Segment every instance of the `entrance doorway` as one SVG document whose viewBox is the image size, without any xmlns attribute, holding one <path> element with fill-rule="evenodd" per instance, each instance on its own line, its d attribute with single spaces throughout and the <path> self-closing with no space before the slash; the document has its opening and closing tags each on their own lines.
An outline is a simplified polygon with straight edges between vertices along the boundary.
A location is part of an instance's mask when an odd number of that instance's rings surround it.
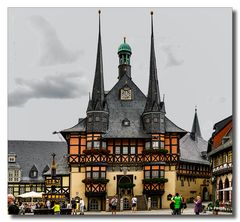
<svg viewBox="0 0 240 222">
<path fill-rule="evenodd" d="M 203 190 L 202 195 L 203 201 L 208 201 L 209 199 L 209 195 L 207 187 L 204 187 Z"/>
<path fill-rule="evenodd" d="M 133 182 L 133 175 L 127 175 L 129 176 L 123 175 L 118 175 L 117 178 L 117 192 L 120 196 L 122 198 L 124 196 L 129 196 L 129 197 L 133 195 L 133 185 L 134 187 L 132 180 Z"/>
</svg>

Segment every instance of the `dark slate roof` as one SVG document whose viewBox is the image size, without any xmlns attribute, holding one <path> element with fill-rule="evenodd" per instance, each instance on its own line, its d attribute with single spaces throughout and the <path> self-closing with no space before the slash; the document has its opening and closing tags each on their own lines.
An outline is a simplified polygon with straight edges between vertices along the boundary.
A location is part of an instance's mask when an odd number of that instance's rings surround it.
<svg viewBox="0 0 240 222">
<path fill-rule="evenodd" d="M 196 140 L 193 140 L 190 135 L 190 133 L 187 133 L 184 137 L 180 139 L 180 161 L 187 162 L 191 162 L 195 163 L 202 164 L 210 165 L 210 162 L 202 157 L 202 153 L 206 153 L 208 144 L 207 141 L 200 137 L 196 138 Z"/>
<path fill-rule="evenodd" d="M 213 128 L 215 130 L 212 135 L 212 137 L 214 136 L 226 126 L 224 125 L 227 125 L 231 120 L 232 122 L 232 115 L 216 123 L 215 124 Z"/>
<path fill-rule="evenodd" d="M 13 140 L 9 140 L 8 143 L 8 153 L 12 152 L 16 154 L 17 155 L 16 159 L 16 163 L 19 164 L 22 171 L 22 182 L 24 181 L 28 182 L 30 181 L 34 181 L 38 182 L 43 181 L 42 173 L 46 165 L 51 166 L 52 157 L 51 155 L 52 153 L 56 153 L 56 162 L 58 163 L 59 160 L 65 155 L 67 155 L 67 145 L 65 142 L 43 141 L 29 141 Z M 29 173 L 34 164 L 35 165 L 38 171 L 38 178 L 34 179 L 35 178 L 29 178 Z"/>
<path fill-rule="evenodd" d="M 175 124 L 165 116 L 165 131 L 170 133 L 174 133 L 173 132 L 186 134 L 188 132 L 186 131 L 183 129 L 182 129 Z"/>
<path fill-rule="evenodd" d="M 146 134 L 143 129 L 142 120 L 142 115 L 146 102 L 146 96 L 142 92 L 128 76 L 124 75 L 115 85 L 108 93 L 105 97 L 105 99 L 108 105 L 109 117 L 109 128 L 106 133 L 105 138 L 150 138 L 150 135 Z M 179 133 L 183 136 L 188 132 L 182 129 L 175 124 L 165 116 L 165 131 L 169 133 Z M 72 127 L 61 131 L 62 134 L 73 132 L 86 132 L 86 118 L 79 119 L 79 123 Z M 131 88 L 133 96 L 133 100 L 129 101 L 121 101 L 119 98 L 119 90 L 127 85 Z M 123 126 L 122 124 L 123 120 L 130 120 L 130 126 Z"/>
<path fill-rule="evenodd" d="M 70 128 L 62 130 L 61 133 L 65 134 L 63 133 L 76 132 L 86 132 L 86 118 L 82 118 L 78 120 L 80 121 L 74 126 Z"/>
<path fill-rule="evenodd" d="M 231 146 L 232 148 L 232 138 L 233 140 L 232 135 L 233 137 L 232 132 L 232 127 L 226 134 L 224 137 L 226 138 L 225 142 L 218 147 L 213 150 L 207 154 L 209 155 L 207 156 L 211 156 L 222 151 L 230 148 Z"/>
<path fill-rule="evenodd" d="M 130 78 L 126 75 L 124 75 L 109 92 L 106 97 L 106 100 L 108 104 L 109 114 L 109 128 L 104 138 L 148 138 L 151 137 L 144 132 L 142 123 L 141 118 L 146 102 L 146 97 Z M 119 99 L 119 90 L 126 85 L 130 87 L 132 91 L 133 100 L 129 101 L 123 101 Z M 128 119 L 130 122 L 130 126 L 123 126 L 121 122 L 125 119 Z"/>
<path fill-rule="evenodd" d="M 67 159 L 67 156 L 65 156 L 61 158 L 56 164 L 57 168 L 56 169 L 56 175 L 69 175 L 69 171 Z M 45 175 L 51 175 L 51 169 L 50 169 L 45 173 L 43 174 Z"/>
</svg>

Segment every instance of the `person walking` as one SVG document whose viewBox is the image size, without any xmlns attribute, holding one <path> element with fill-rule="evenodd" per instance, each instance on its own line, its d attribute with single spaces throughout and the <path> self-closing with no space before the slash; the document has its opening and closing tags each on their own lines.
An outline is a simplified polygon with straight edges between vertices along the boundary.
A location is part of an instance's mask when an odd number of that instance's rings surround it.
<svg viewBox="0 0 240 222">
<path fill-rule="evenodd" d="M 46 205 L 49 210 L 51 208 L 51 204 L 50 200 L 47 200 Z"/>
<path fill-rule="evenodd" d="M 182 199 L 180 195 L 178 194 L 180 193 L 175 193 L 177 194 L 173 197 L 172 198 L 171 200 L 174 202 L 174 208 L 173 215 L 181 215 L 181 205 Z"/>
<path fill-rule="evenodd" d="M 59 202 L 55 202 L 54 206 L 52 208 L 54 211 L 55 216 L 56 215 L 60 215 L 60 206 Z"/>
<path fill-rule="evenodd" d="M 188 208 L 187 207 L 186 201 L 184 197 L 182 197 L 181 209 L 181 213 L 183 213 L 184 209 Z"/>
<path fill-rule="evenodd" d="M 114 196 L 111 200 L 111 202 L 112 214 L 116 214 L 116 210 L 118 201 L 117 196 Z"/>
<path fill-rule="evenodd" d="M 132 212 L 136 212 L 137 208 L 137 199 L 134 195 L 131 201 L 132 203 Z"/>
<path fill-rule="evenodd" d="M 71 201 L 72 209 L 72 215 L 76 215 L 76 205 L 77 207 L 76 201 L 73 197 Z"/>
<path fill-rule="evenodd" d="M 11 215 L 17 215 L 19 214 L 19 210 L 18 206 L 14 203 L 15 199 L 15 198 L 12 194 L 8 194 L 8 214 Z"/>
<path fill-rule="evenodd" d="M 68 201 L 67 204 L 67 209 L 71 209 L 71 205 Z"/>
<path fill-rule="evenodd" d="M 195 206 L 194 207 L 194 211 L 196 215 L 199 215 L 200 212 L 202 212 L 202 201 L 200 196 L 197 196 L 195 200 L 194 201 Z"/>
<path fill-rule="evenodd" d="M 80 204 L 79 202 L 80 206 L 80 215 L 84 215 L 84 201 L 81 197 L 80 199 Z"/>
</svg>

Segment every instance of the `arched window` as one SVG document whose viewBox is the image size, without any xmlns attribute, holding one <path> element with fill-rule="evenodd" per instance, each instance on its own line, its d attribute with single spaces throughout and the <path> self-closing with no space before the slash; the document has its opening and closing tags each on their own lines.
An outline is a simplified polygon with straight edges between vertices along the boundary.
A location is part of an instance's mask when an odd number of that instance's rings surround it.
<svg viewBox="0 0 240 222">
<path fill-rule="evenodd" d="M 219 201 L 223 201 L 223 191 L 219 191 Z M 222 190 L 223 188 L 223 183 L 221 179 L 219 182 L 219 190 Z"/>
<path fill-rule="evenodd" d="M 230 194 L 229 190 L 224 191 L 225 193 L 224 198 L 225 196 L 225 200 L 224 201 L 226 202 L 230 200 L 229 196 Z M 229 181 L 227 177 L 225 180 L 224 187 L 225 189 L 229 188 Z"/>
</svg>

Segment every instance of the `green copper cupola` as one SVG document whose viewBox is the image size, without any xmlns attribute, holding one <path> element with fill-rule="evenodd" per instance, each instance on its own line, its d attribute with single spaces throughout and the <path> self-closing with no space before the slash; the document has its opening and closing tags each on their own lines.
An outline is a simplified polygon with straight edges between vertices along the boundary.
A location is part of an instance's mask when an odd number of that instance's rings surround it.
<svg viewBox="0 0 240 222">
<path fill-rule="evenodd" d="M 126 74 L 127 75 L 131 78 L 131 71 L 130 58 L 132 53 L 130 45 L 126 43 L 126 39 L 124 36 L 124 42 L 119 46 L 118 50 L 119 62 L 119 67 L 118 65 L 119 70 L 119 74 L 118 78 L 120 79 L 122 76 Z"/>
</svg>

